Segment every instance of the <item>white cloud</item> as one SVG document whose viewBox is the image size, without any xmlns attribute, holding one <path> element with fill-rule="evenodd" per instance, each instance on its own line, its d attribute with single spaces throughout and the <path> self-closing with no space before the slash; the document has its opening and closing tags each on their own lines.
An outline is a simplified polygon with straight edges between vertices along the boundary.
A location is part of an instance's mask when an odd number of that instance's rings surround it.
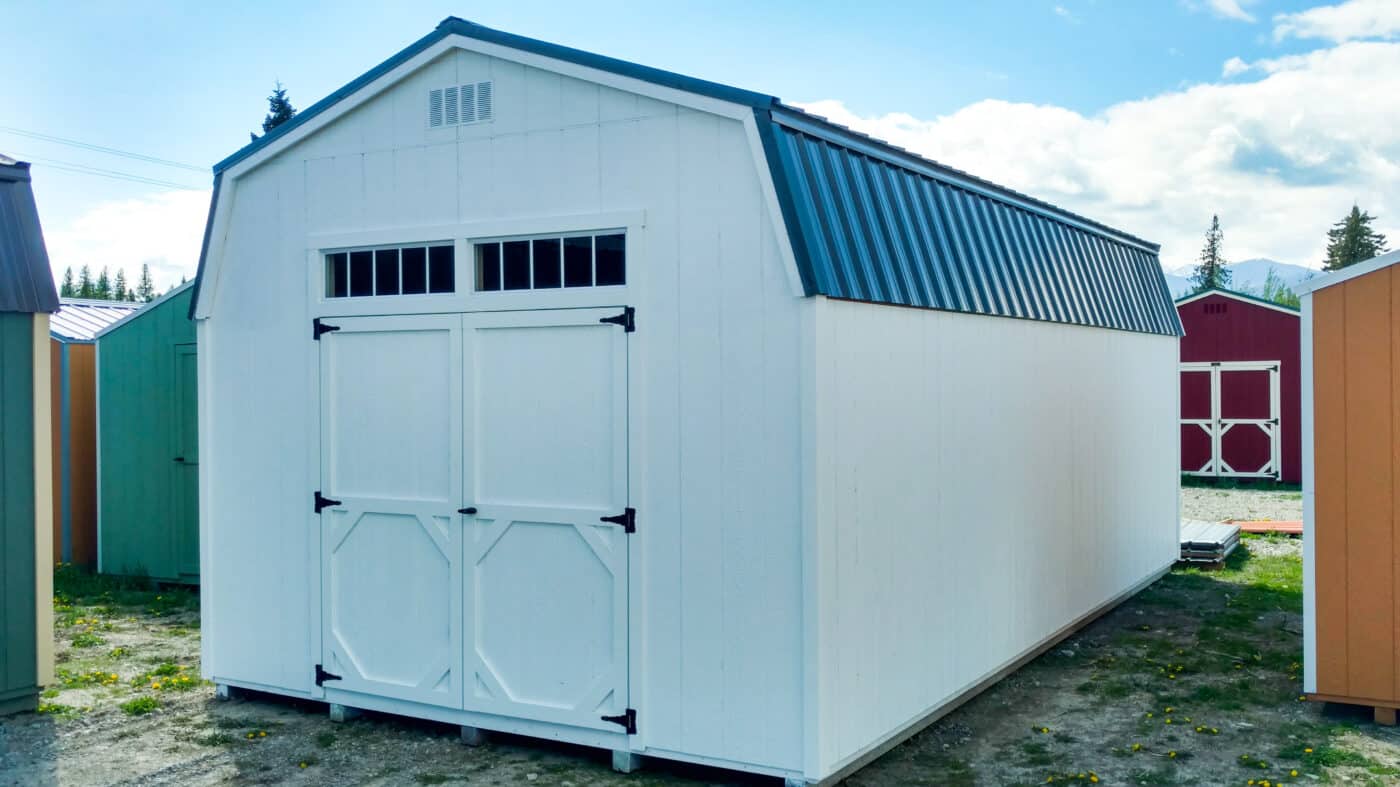
<svg viewBox="0 0 1400 787">
<path fill-rule="evenodd" d="M 1277 41 L 1292 37 L 1303 39 L 1320 39 L 1338 42 L 1361 39 L 1393 39 L 1400 35 L 1400 3 L 1395 0 L 1349 0 L 1335 5 L 1317 7 L 1299 12 L 1274 15 L 1273 37 Z"/>
<path fill-rule="evenodd" d="M 1205 9 L 1217 17 L 1239 21 L 1252 22 L 1256 21 L 1254 16 L 1246 11 L 1242 5 L 1252 4 L 1253 0 L 1186 0 L 1187 7 L 1193 9 Z"/>
<path fill-rule="evenodd" d="M 209 191 L 181 190 L 160 192 L 137 198 L 103 202 L 65 224 L 44 227 L 45 241 L 56 280 L 61 280 L 65 268 L 72 267 L 75 274 L 86 263 L 94 275 L 106 266 L 114 277 L 117 270 L 125 269 L 129 283 L 135 283 L 143 263 L 149 264 L 155 285 L 161 291 L 195 274 L 210 197 Z"/>
<path fill-rule="evenodd" d="M 1077 17 L 1068 9 L 1062 5 L 1055 5 L 1053 8 L 1053 13 L 1071 23 L 1077 23 L 1078 21 Z"/>
<path fill-rule="evenodd" d="M 807 109 L 912 150 L 1163 244 L 1162 259 L 1171 267 L 1193 261 L 1212 213 L 1220 213 L 1230 259 L 1265 257 L 1314 266 L 1321 261 L 1326 229 L 1349 209 L 1354 200 L 1381 218 L 1378 229 L 1400 240 L 1400 114 L 1400 43 L 1352 42 L 1302 55 L 1235 66 L 1259 73 L 1258 80 L 1192 86 L 1145 99 L 1121 103 L 1089 117 L 1061 107 L 985 100 L 929 121 L 901 114 L 861 118 L 834 100 L 805 105 Z"/>
<path fill-rule="evenodd" d="M 1229 78 L 1246 72 L 1250 70 L 1250 65 L 1242 59 L 1238 57 L 1232 57 L 1225 62 L 1222 68 L 1222 77 Z"/>
</svg>

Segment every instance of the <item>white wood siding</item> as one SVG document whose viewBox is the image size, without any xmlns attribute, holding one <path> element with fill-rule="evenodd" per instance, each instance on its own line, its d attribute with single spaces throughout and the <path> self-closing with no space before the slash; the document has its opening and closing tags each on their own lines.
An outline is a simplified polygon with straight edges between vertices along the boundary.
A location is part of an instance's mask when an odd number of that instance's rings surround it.
<svg viewBox="0 0 1400 787">
<path fill-rule="evenodd" d="M 631 498 L 638 511 L 638 533 L 632 537 L 632 700 L 640 715 L 640 740 L 649 750 L 787 770 L 802 769 L 801 314 L 814 305 L 793 295 L 742 123 L 466 51 L 448 53 L 308 139 L 223 186 L 228 235 L 211 240 L 223 253 L 209 319 L 201 333 L 205 670 L 213 679 L 313 695 L 312 667 L 319 655 L 317 525 L 310 501 L 318 482 L 317 346 L 311 340 L 314 235 L 383 231 L 404 241 L 429 240 L 418 227 L 529 219 L 548 232 L 550 217 L 644 211 L 645 225 L 630 236 L 626 302 L 637 306 L 638 329 L 631 341 Z M 495 122 L 429 130 L 427 89 L 485 79 L 495 81 Z M 457 311 L 488 307 L 494 294 L 471 295 L 465 245 L 459 243 Z M 402 308 L 393 298 L 384 298 L 385 314 Z M 544 294 L 539 305 L 563 305 Z"/>
<path fill-rule="evenodd" d="M 820 771 L 827 774 L 1001 668 L 1062 627 L 1171 564 L 1177 554 L 1177 341 L 1172 337 L 821 299 L 818 303 L 815 348 L 817 543 L 817 663 Z"/>
</svg>

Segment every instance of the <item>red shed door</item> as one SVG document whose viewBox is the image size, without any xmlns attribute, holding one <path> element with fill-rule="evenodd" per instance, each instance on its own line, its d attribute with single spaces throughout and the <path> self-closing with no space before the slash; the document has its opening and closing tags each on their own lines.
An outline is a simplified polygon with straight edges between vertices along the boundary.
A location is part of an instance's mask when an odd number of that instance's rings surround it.
<svg viewBox="0 0 1400 787">
<path fill-rule="evenodd" d="M 1217 363 L 1186 363 L 1181 365 L 1181 470 L 1186 474 L 1212 477 L 1279 478 L 1281 462 L 1279 423 L 1280 399 L 1278 362 L 1221 362 Z"/>
</svg>

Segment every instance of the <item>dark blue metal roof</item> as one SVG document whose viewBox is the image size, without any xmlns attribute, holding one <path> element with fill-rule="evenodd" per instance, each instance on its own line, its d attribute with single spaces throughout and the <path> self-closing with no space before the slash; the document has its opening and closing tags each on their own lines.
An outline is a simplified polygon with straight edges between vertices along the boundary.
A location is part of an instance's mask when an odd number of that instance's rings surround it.
<svg viewBox="0 0 1400 787">
<path fill-rule="evenodd" d="M 753 108 L 806 294 L 928 308 L 1069 323 L 1179 336 L 1183 331 L 1157 258 L 1158 246 L 784 105 L 774 97 L 495 30 L 451 16 L 430 33 L 215 166 L 215 203 L 222 173 L 451 34 L 455 34 Z M 195 313 L 210 239 L 207 225 L 190 312 Z"/>
<path fill-rule="evenodd" d="M 36 205 L 32 191 L 29 164 L 0 156 L 0 312 L 53 313 L 59 309 L 59 300 L 54 285 Z"/>
<path fill-rule="evenodd" d="M 1182 328 L 1157 257 L 1158 247 L 1135 237 L 938 164 L 788 107 L 757 111 L 760 129 L 806 293 L 861 301 L 1058 322 L 1169 335 L 1182 335 Z"/>
</svg>

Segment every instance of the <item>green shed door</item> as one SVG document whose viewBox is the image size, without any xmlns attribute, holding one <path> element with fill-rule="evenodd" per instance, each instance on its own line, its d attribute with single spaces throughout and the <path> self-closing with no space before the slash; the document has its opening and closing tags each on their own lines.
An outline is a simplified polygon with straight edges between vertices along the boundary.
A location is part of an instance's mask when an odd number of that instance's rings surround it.
<svg viewBox="0 0 1400 787">
<path fill-rule="evenodd" d="M 175 345 L 176 403 L 174 413 L 176 421 L 174 430 L 176 454 L 174 458 L 173 507 L 176 518 L 175 535 L 175 550 L 179 573 L 197 578 L 199 574 L 198 517 L 198 476 L 197 357 L 195 345 Z"/>
</svg>

